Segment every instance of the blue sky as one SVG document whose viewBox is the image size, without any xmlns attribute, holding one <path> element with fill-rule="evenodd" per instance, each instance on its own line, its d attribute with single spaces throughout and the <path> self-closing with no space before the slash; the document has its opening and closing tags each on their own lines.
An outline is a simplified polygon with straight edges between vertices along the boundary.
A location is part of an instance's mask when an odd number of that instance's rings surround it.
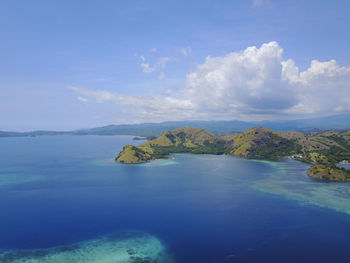
<svg viewBox="0 0 350 263">
<path fill-rule="evenodd" d="M 20 130 L 49 129 L 62 130 L 122 123 L 155 122 L 169 120 L 201 119 L 205 120 L 224 119 L 259 120 L 316 117 L 350 112 L 350 33 L 349 1 L 278 1 L 274 0 L 234 1 L 31 1 L 2 0 L 0 4 L 0 121 L 0 130 Z"/>
</svg>

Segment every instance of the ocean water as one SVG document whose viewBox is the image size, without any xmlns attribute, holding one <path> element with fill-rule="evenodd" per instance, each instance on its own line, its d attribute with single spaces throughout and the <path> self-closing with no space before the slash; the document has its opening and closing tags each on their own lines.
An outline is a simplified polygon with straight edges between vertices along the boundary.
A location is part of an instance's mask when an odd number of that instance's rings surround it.
<svg viewBox="0 0 350 263">
<path fill-rule="evenodd" d="M 104 256 L 119 253 L 124 257 L 127 246 L 136 247 L 130 255 L 151 255 L 167 252 L 170 256 L 166 259 L 156 259 L 160 262 L 211 262 L 350 262 L 350 184 L 318 182 L 307 177 L 306 172 L 309 165 L 292 160 L 271 161 L 248 160 L 229 156 L 178 154 L 172 155 L 170 159 L 156 161 L 139 165 L 126 165 L 115 163 L 113 159 L 126 143 L 143 143 L 138 141 L 132 141 L 132 136 L 45 136 L 22 138 L 0 138 L 0 261 L 14 262 L 24 255 L 38 255 L 38 260 L 29 262 L 55 262 L 40 260 L 44 256 L 50 258 L 63 251 L 66 258 L 82 257 L 82 262 L 118 262 L 118 258 L 110 261 Z M 135 238 L 129 235 L 115 247 L 109 236 L 116 233 L 144 233 Z"/>
</svg>

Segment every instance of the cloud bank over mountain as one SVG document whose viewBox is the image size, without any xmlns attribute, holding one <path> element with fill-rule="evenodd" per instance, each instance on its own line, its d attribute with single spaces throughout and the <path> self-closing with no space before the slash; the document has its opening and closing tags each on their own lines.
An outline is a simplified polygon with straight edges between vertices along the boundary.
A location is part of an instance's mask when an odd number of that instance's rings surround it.
<svg viewBox="0 0 350 263">
<path fill-rule="evenodd" d="M 127 111 L 131 114 L 131 118 L 147 121 L 179 120 L 188 119 L 247 119 L 251 120 L 314 117 L 338 114 L 350 111 L 350 66 L 345 67 L 339 66 L 335 60 L 324 62 L 312 60 L 309 68 L 301 72 L 293 60 L 283 58 L 283 50 L 277 42 L 264 43 L 261 47 L 249 47 L 242 51 L 229 53 L 223 56 L 207 57 L 204 63 L 197 66 L 195 70 L 186 75 L 186 86 L 181 90 L 181 94 L 176 96 L 169 95 L 137 96 L 126 96 L 102 90 L 91 90 L 70 86 L 71 89 L 83 103 L 91 103 L 91 98 L 100 103 L 108 101 L 127 106 Z M 85 102 L 82 98 L 89 99 Z"/>
</svg>

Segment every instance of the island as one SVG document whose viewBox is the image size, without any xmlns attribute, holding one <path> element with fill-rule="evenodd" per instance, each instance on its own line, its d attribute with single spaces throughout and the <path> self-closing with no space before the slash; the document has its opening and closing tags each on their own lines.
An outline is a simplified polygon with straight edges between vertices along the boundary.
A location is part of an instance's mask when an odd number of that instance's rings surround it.
<svg viewBox="0 0 350 263">
<path fill-rule="evenodd" d="M 315 164 L 308 169 L 308 175 L 313 178 L 318 180 L 333 181 L 349 181 L 350 179 L 350 170 L 346 170 L 342 168 L 335 166 L 326 165 L 320 164 Z"/>
<path fill-rule="evenodd" d="M 348 171 L 342 168 L 336 167 L 335 164 L 346 161 L 350 161 L 350 131 L 331 131 L 307 134 L 299 132 L 284 132 L 278 133 L 269 129 L 261 127 L 252 128 L 241 133 L 231 134 L 219 136 L 200 128 L 185 127 L 164 132 L 162 135 L 137 146 L 130 145 L 126 145 L 116 158 L 115 161 L 127 164 L 134 164 L 147 162 L 158 159 L 167 158 L 170 153 L 217 154 L 225 154 L 250 158 L 267 159 L 269 160 L 283 158 L 289 158 L 313 164 L 308 171 L 309 176 L 318 180 L 341 181 L 349 180 Z"/>
</svg>

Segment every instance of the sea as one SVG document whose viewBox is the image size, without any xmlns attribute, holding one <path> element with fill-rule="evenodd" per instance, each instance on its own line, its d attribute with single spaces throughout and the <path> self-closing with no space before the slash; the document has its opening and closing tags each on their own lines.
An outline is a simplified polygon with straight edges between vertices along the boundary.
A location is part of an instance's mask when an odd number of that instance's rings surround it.
<svg viewBox="0 0 350 263">
<path fill-rule="evenodd" d="M 308 164 L 288 159 L 273 161 L 247 159 L 224 155 L 172 154 L 169 158 L 142 164 L 131 165 L 116 163 L 114 159 L 125 144 L 139 144 L 143 141 L 134 141 L 132 136 L 40 136 L 32 137 L 0 138 L 0 251 L 11 251 L 47 251 L 51 248 L 72 246 L 115 233 L 130 231 L 138 231 L 156 237 L 172 258 L 173 262 L 185 263 L 258 262 L 304 263 L 317 262 L 350 262 L 350 183 L 344 183 L 315 181 L 307 176 Z M 15 262 L 16 256 L 11 256 L 5 262 Z"/>
</svg>

